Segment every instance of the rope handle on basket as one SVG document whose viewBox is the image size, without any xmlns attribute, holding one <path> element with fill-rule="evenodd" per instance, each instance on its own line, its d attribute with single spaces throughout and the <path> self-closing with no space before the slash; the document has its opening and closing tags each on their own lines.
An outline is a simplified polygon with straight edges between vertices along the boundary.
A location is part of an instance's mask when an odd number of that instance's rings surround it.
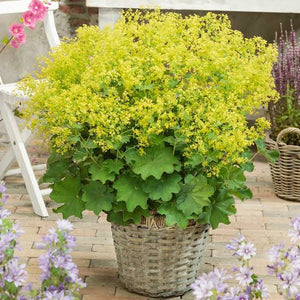
<svg viewBox="0 0 300 300">
<path fill-rule="evenodd" d="M 300 129 L 298 128 L 293 127 L 289 127 L 289 128 L 284 129 L 278 134 L 277 138 L 276 143 L 279 144 L 284 136 L 289 133 L 297 133 L 300 137 Z"/>
</svg>

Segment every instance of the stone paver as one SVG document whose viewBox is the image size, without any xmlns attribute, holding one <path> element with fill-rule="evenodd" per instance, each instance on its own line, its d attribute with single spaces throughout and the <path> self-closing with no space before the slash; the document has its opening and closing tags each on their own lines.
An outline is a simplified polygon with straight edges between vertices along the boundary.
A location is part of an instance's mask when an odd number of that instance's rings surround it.
<svg viewBox="0 0 300 300">
<path fill-rule="evenodd" d="M 237 214 L 231 217 L 231 225 L 222 225 L 217 229 L 210 232 L 211 237 L 206 247 L 200 271 L 210 271 L 214 267 L 230 269 L 232 263 L 237 262 L 224 247 L 232 237 L 240 232 L 256 244 L 258 256 L 252 261 L 257 273 L 264 278 L 269 288 L 271 295 L 270 299 L 284 299 L 277 294 L 276 280 L 268 275 L 266 271 L 267 259 L 266 251 L 271 247 L 271 243 L 278 243 L 283 240 L 288 241 L 287 233 L 288 227 L 291 218 L 300 215 L 300 202 L 291 202 L 279 199 L 274 194 L 268 165 L 262 161 L 256 161 L 255 166 L 255 171 L 247 175 L 247 182 L 253 193 L 253 199 L 243 202 L 237 201 Z M 128 292 L 119 281 L 117 272 L 115 255 L 110 230 L 110 225 L 106 220 L 105 215 L 95 216 L 87 211 L 82 220 L 71 218 L 75 228 L 74 233 L 77 239 L 77 245 L 73 255 L 75 261 L 78 265 L 80 274 L 88 285 L 82 292 L 82 300 L 99 300 L 110 299 L 114 300 L 143 299 L 151 299 L 146 297 Z M 17 253 L 21 260 L 28 264 L 27 269 L 30 273 L 29 280 L 35 284 L 39 284 L 40 271 L 38 267 L 38 256 L 44 251 L 37 248 L 37 243 L 41 242 L 41 236 L 45 234 L 48 229 L 55 226 L 55 220 L 61 216 L 53 213 L 51 209 L 56 206 L 47 196 L 44 200 L 49 208 L 50 217 L 44 219 L 34 214 L 21 176 L 16 176 L 5 179 L 7 188 L 10 196 L 5 207 L 12 211 L 11 218 L 22 226 L 24 233 L 20 240 L 21 251 Z M 32 162 L 45 162 L 47 156 L 44 148 L 38 144 L 31 149 Z M 190 292 L 180 298 L 190 300 L 195 298 Z"/>
</svg>

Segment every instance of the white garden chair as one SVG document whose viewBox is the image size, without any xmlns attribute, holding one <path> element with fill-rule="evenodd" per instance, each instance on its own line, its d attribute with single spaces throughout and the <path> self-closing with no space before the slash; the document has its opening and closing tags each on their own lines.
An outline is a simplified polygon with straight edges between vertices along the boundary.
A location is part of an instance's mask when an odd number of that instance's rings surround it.
<svg viewBox="0 0 300 300">
<path fill-rule="evenodd" d="M 49 189 L 41 190 L 38 184 L 25 147 L 25 144 L 30 135 L 30 130 L 24 129 L 21 133 L 15 116 L 12 110 L 16 99 L 21 100 L 26 98 L 16 96 L 16 83 L 12 83 L 8 84 L 0 84 L 0 110 L 10 142 L 10 148 L 5 154 L 0 162 L 0 178 L 11 175 L 21 173 L 22 175 L 35 213 L 43 217 L 47 217 L 48 213 L 42 196 L 49 194 L 51 190 Z M 43 22 L 45 31 L 50 47 L 52 48 L 60 44 L 60 41 L 56 30 L 53 13 L 58 7 L 58 2 L 50 2 L 49 8 L 46 17 Z M 15 14 L 19 14 L 24 12 L 28 9 L 29 1 L 27 0 L 22 0 L 20 1 L 0 1 L 0 15 Z M 7 171 L 15 157 L 20 169 L 16 169 Z M 36 166 L 36 169 L 41 169 L 41 166 Z"/>
</svg>

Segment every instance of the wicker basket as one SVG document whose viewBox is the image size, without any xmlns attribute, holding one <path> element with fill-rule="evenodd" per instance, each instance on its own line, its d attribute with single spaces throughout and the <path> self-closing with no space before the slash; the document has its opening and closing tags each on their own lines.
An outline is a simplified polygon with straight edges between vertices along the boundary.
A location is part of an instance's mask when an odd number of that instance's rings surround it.
<svg viewBox="0 0 300 300">
<path fill-rule="evenodd" d="M 299 140 L 300 138 L 300 128 L 288 128 L 281 131 L 278 136 L 276 142 L 268 137 L 266 139 L 266 145 L 269 150 L 277 149 L 280 153 L 280 156 L 276 163 L 274 164 L 269 163 L 273 182 L 276 195 L 280 198 L 288 200 L 300 201 L 300 146 L 288 145 L 282 142 L 281 141 L 284 136 L 289 133 L 295 133 L 299 134 Z"/>
<path fill-rule="evenodd" d="M 190 286 L 196 279 L 205 242 L 208 236 L 209 225 L 192 225 L 183 230 L 176 227 L 161 227 L 141 225 L 119 226 L 112 224 L 112 233 L 117 256 L 118 268 L 120 279 L 129 291 L 152 297 L 160 297 L 179 296 L 190 290 Z"/>
</svg>

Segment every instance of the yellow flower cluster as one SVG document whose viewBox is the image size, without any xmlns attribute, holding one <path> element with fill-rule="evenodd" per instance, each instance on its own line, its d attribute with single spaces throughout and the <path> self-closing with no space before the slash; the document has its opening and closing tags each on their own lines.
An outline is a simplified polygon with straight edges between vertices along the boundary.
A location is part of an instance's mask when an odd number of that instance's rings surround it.
<svg viewBox="0 0 300 300">
<path fill-rule="evenodd" d="M 186 156 L 197 151 L 206 155 L 213 151 L 222 163 L 240 163 L 243 150 L 261 136 L 269 123 L 260 119 L 256 127 L 247 128 L 246 116 L 277 96 L 271 74 L 271 68 L 277 57 L 276 49 L 259 37 L 245 39 L 240 31 L 232 30 L 228 16 L 209 13 L 203 17 L 193 15 L 183 18 L 180 14 L 172 13 L 164 14 L 157 10 L 153 12 L 145 11 L 126 12 L 112 29 L 108 27 L 102 30 L 92 26 L 79 28 L 77 38 L 64 42 L 47 58 L 43 58 L 41 69 L 36 75 L 42 81 L 36 82 L 29 75 L 22 83 L 23 89 L 31 98 L 23 112 L 33 128 L 38 128 L 52 138 L 52 145 L 59 151 L 65 151 L 72 148 L 75 124 L 85 124 L 89 130 L 88 135 L 104 152 L 114 148 L 114 144 L 122 142 L 122 137 L 130 132 L 136 146 L 142 149 L 151 145 L 150 136 L 157 135 L 165 136 L 172 135 L 183 136 L 187 145 L 185 151 Z"/>
</svg>

